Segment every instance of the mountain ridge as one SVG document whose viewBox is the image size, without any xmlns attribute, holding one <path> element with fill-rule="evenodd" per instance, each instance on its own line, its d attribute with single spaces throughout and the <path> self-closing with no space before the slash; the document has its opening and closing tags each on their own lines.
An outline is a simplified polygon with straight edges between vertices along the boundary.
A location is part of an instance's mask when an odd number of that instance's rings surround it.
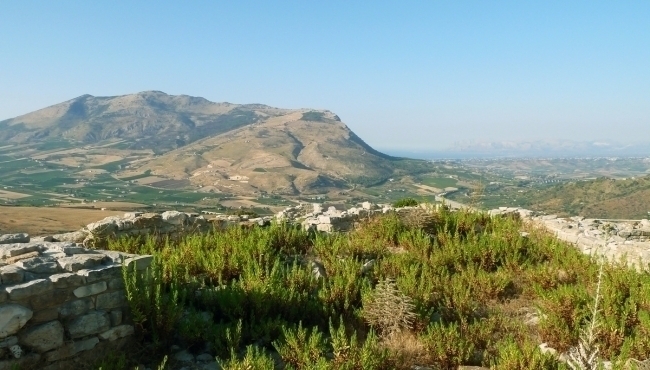
<svg viewBox="0 0 650 370">
<path fill-rule="evenodd" d="M 424 161 L 393 157 L 375 150 L 357 135 L 335 114 L 328 110 L 275 108 L 264 104 L 248 104 L 216 103 L 203 98 L 186 95 L 170 95 L 153 90 L 134 94 L 104 97 L 86 94 L 42 109 L 0 122 L 0 142 L 24 145 L 60 140 L 68 142 L 75 152 L 67 154 L 82 158 L 88 154 L 78 149 L 110 146 L 113 158 L 121 158 L 114 174 L 119 177 L 133 177 L 147 172 L 162 179 L 208 191 L 244 194 L 269 192 L 290 195 L 347 188 L 381 182 L 392 176 L 425 167 Z M 84 167 L 88 161 L 70 159 L 60 152 L 57 157 L 66 165 Z"/>
</svg>

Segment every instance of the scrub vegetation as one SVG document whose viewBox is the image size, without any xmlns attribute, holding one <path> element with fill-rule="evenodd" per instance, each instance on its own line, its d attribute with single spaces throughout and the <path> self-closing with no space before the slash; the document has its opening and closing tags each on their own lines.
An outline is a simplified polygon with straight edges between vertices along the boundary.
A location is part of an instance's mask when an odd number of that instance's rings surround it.
<svg viewBox="0 0 650 370">
<path fill-rule="evenodd" d="M 109 249 L 154 256 L 154 262 L 145 274 L 125 271 L 124 280 L 140 347 L 125 358 L 122 368 L 132 368 L 147 357 L 154 367 L 164 359 L 173 343 L 197 353 L 210 352 L 224 369 L 410 369 L 415 365 L 441 369 L 456 369 L 460 365 L 484 366 L 496 369 L 549 369 L 590 368 L 558 360 L 554 355 L 540 351 L 539 344 L 544 343 L 562 353 L 593 355 L 595 365 L 601 360 L 612 360 L 614 368 L 621 368 L 628 358 L 645 360 L 650 349 L 650 276 L 615 263 L 602 264 L 548 234 L 511 218 L 491 218 L 482 213 L 452 212 L 442 209 L 431 211 L 425 224 L 392 214 L 370 219 L 348 234 L 312 234 L 288 224 L 248 228 L 235 227 L 205 235 L 188 235 L 176 243 L 152 238 L 111 240 Z M 174 367 L 173 358 L 166 365 Z"/>
</svg>

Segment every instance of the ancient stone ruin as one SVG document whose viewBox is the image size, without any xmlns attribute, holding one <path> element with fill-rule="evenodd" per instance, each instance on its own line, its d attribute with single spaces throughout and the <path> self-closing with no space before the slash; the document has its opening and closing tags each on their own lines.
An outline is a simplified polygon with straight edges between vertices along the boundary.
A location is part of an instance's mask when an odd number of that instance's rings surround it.
<svg viewBox="0 0 650 370">
<path fill-rule="evenodd" d="M 50 238 L 31 240 L 27 234 L 0 235 L 0 369 L 11 369 L 15 366 L 47 369 L 70 368 L 59 363 L 99 346 L 119 345 L 120 340 L 133 334 L 134 328 L 128 321 L 128 307 L 123 286 L 122 273 L 123 266 L 129 269 L 146 269 L 151 262 L 152 256 L 139 256 L 116 252 L 88 249 L 74 242 L 52 242 Z"/>
<path fill-rule="evenodd" d="M 0 370 L 9 369 L 15 365 L 48 369 L 65 368 L 62 364 L 100 346 L 116 346 L 133 335 L 134 329 L 130 322 L 122 276 L 123 268 L 146 269 L 151 262 L 152 256 L 140 256 L 98 249 L 104 246 L 109 238 L 128 236 L 151 235 L 175 237 L 190 232 L 205 232 L 234 225 L 269 225 L 273 217 L 249 218 L 245 216 L 221 215 L 203 215 L 171 211 L 160 214 L 130 212 L 121 217 L 109 217 L 89 225 L 78 231 L 34 239 L 25 234 L 0 235 Z M 494 217 L 517 217 L 546 229 L 562 240 L 572 243 L 586 254 L 601 255 L 617 261 L 624 257 L 630 265 L 647 267 L 650 262 L 650 222 L 646 220 L 602 220 L 577 217 L 561 218 L 554 215 L 542 215 L 526 209 L 502 207 L 488 212 Z M 344 232 L 352 229 L 364 219 L 389 212 L 408 214 L 434 208 L 441 205 L 425 205 L 395 209 L 388 205 L 377 205 L 366 202 L 356 207 L 344 209 L 318 204 L 305 204 L 289 207 L 275 215 L 276 220 L 301 225 L 304 229 L 322 232 Z M 315 266 L 318 274 L 325 274 Z"/>
<path fill-rule="evenodd" d="M 641 268 L 646 268 L 650 262 L 650 223 L 647 219 L 637 220 L 619 220 L 586 218 L 579 216 L 562 218 L 555 215 L 546 215 L 522 208 L 510 207 L 503 207 L 489 211 L 489 215 L 498 216 L 515 215 L 546 229 L 559 239 L 573 244 L 585 254 L 602 256 L 611 261 L 619 261 L 623 260 L 630 266 Z"/>
</svg>

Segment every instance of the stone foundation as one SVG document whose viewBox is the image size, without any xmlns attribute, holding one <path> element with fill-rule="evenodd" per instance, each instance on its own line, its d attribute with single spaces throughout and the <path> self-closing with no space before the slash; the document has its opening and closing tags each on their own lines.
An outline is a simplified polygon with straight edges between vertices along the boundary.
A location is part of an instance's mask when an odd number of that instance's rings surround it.
<svg viewBox="0 0 650 370">
<path fill-rule="evenodd" d="M 123 264 L 129 268 L 146 269 L 153 257 L 131 255 L 117 252 L 87 249 L 78 243 L 65 242 L 30 241 L 26 234 L 0 235 L 0 370 L 9 369 L 17 365 L 23 368 L 57 368 L 59 362 L 71 359 L 103 342 L 111 342 L 128 337 L 134 332 L 134 327 L 127 322 L 128 309 L 122 277 Z"/>
</svg>

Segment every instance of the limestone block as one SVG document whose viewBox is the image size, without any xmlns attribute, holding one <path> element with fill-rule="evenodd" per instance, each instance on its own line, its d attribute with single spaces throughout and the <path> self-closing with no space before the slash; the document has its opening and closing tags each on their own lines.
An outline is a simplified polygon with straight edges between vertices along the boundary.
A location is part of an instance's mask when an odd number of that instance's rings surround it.
<svg viewBox="0 0 650 370">
<path fill-rule="evenodd" d="M 108 281 L 108 288 L 112 290 L 121 289 L 124 287 L 124 282 L 123 278 L 119 277 L 120 278 L 115 278 Z"/>
<path fill-rule="evenodd" d="M 317 228 L 317 231 L 328 232 L 332 232 L 332 228 L 333 229 L 331 224 L 318 224 L 316 228 Z"/>
<path fill-rule="evenodd" d="M 1 340 L 0 341 L 0 348 L 7 348 L 15 345 L 18 344 L 18 338 L 15 336 L 11 336 Z"/>
<path fill-rule="evenodd" d="M 3 258 L 15 257 L 27 253 L 32 252 L 36 252 L 40 251 L 43 246 L 43 243 L 16 243 L 12 244 L 4 244 L 0 245 L 0 257 Z"/>
<path fill-rule="evenodd" d="M 29 235 L 26 233 L 16 233 L 14 234 L 6 234 L 0 235 L 0 244 L 22 243 L 29 243 L 30 239 Z"/>
<path fill-rule="evenodd" d="M 172 211 L 166 211 L 161 214 L 163 220 L 166 222 L 170 224 L 177 225 L 183 225 L 186 221 L 188 218 L 187 214 L 183 213 L 184 212 Z"/>
<path fill-rule="evenodd" d="M 26 259 L 37 257 L 40 255 L 40 251 L 33 251 L 27 253 L 21 254 L 13 257 L 9 257 L 4 259 L 4 263 L 9 265 L 14 264 L 19 261 Z"/>
<path fill-rule="evenodd" d="M 62 319 L 85 314 L 95 307 L 94 306 L 93 302 L 90 298 L 86 298 L 68 302 L 58 308 L 58 312 Z"/>
<path fill-rule="evenodd" d="M 326 271 L 322 263 L 316 261 L 312 261 L 310 264 L 312 271 L 313 276 L 317 279 L 326 279 L 327 277 Z"/>
<path fill-rule="evenodd" d="M 39 310 L 50 307 L 59 305 L 65 302 L 71 296 L 67 290 L 63 289 L 58 289 L 56 290 L 51 290 L 34 296 L 30 299 L 30 303 L 33 310 Z"/>
<path fill-rule="evenodd" d="M 48 322 L 59 318 L 59 311 L 57 307 L 51 307 L 34 312 L 32 319 L 29 321 L 32 323 L 37 323 Z"/>
<path fill-rule="evenodd" d="M 93 295 L 98 294 L 106 290 L 107 290 L 107 284 L 104 280 L 96 283 L 80 287 L 74 290 L 73 293 L 76 297 L 81 298 Z"/>
<path fill-rule="evenodd" d="M 130 325 L 121 325 L 112 328 L 98 335 L 101 340 L 113 341 L 118 339 L 124 337 L 134 334 L 134 327 Z"/>
<path fill-rule="evenodd" d="M 332 223 L 332 220 L 336 218 L 328 216 L 322 215 L 318 217 L 318 223 L 321 224 L 328 224 Z"/>
<path fill-rule="evenodd" d="M 6 266 L 0 267 L 0 278 L 1 282 L 5 285 L 19 283 L 23 282 L 24 276 L 24 270 L 21 268 L 14 265 L 8 265 Z"/>
<path fill-rule="evenodd" d="M 115 265 L 101 266 L 90 269 L 78 270 L 77 274 L 85 279 L 87 283 L 91 283 L 99 280 L 110 279 L 118 277 L 121 277 L 122 271 L 122 266 L 119 264 L 113 264 Z"/>
<path fill-rule="evenodd" d="M 118 230 L 117 222 L 121 220 L 119 216 L 109 216 L 99 221 L 91 223 L 86 226 L 86 229 L 92 234 L 108 235 L 113 233 Z"/>
<path fill-rule="evenodd" d="M 103 261 L 106 256 L 102 254 L 77 254 L 70 257 L 61 258 L 57 261 L 63 270 L 74 272 L 78 271 L 78 270 L 90 268 L 99 265 Z"/>
<path fill-rule="evenodd" d="M 60 288 L 77 287 L 85 284 L 84 277 L 77 274 L 71 273 L 61 273 L 59 274 L 51 275 L 48 279 L 52 282 L 55 288 Z"/>
<path fill-rule="evenodd" d="M 372 270 L 374 268 L 375 264 L 375 260 L 373 259 L 372 259 L 363 264 L 360 271 L 362 273 L 360 274 L 365 274 Z"/>
<path fill-rule="evenodd" d="M 120 325 L 122 322 L 123 317 L 123 313 L 122 310 L 114 310 L 109 313 L 109 315 L 112 328 L 113 327 Z"/>
<path fill-rule="evenodd" d="M 135 267 L 138 271 L 143 270 L 149 267 L 153 260 L 153 255 L 141 255 L 124 260 L 124 264 L 130 272 Z"/>
<path fill-rule="evenodd" d="M 80 230 L 78 231 L 53 235 L 52 237 L 53 241 L 62 242 L 67 242 L 82 243 L 87 236 L 88 236 L 88 232 L 84 230 Z"/>
<path fill-rule="evenodd" d="M 107 314 L 103 312 L 93 312 L 77 318 L 68 323 L 66 328 L 71 338 L 75 339 L 98 333 L 104 332 L 110 328 L 110 320 Z"/>
<path fill-rule="evenodd" d="M 80 352 L 88 350 L 93 349 L 98 342 L 99 344 L 99 340 L 96 336 L 91 338 L 71 343 L 64 346 L 56 350 L 46 353 L 45 356 L 46 360 L 50 362 L 56 361 L 70 357 L 71 357 Z"/>
<path fill-rule="evenodd" d="M 126 253 L 113 251 L 107 251 L 101 250 L 103 251 L 99 251 L 106 256 L 114 263 L 122 263 L 123 260 L 130 257 L 133 257 L 134 255 Z"/>
<path fill-rule="evenodd" d="M 16 333 L 33 317 L 33 311 L 23 306 L 16 304 L 5 304 L 0 306 L 0 340 Z"/>
<path fill-rule="evenodd" d="M 25 299 L 30 297 L 34 295 L 41 294 L 50 290 L 53 288 L 52 282 L 47 279 L 39 279 L 11 286 L 5 288 L 8 294 L 10 299 L 15 301 Z"/>
<path fill-rule="evenodd" d="M 58 272 L 59 267 L 56 261 L 53 257 L 45 257 L 35 257 L 19 261 L 15 265 L 25 270 L 33 273 L 42 274 L 50 274 Z"/>
<path fill-rule="evenodd" d="M 63 345 L 64 337 L 64 329 L 62 324 L 58 321 L 52 321 L 47 323 L 32 327 L 28 329 L 23 333 L 20 334 L 19 338 L 20 344 L 24 345 L 40 353 L 42 353 L 59 347 Z"/>
<path fill-rule="evenodd" d="M 112 292 L 104 293 L 97 296 L 95 302 L 95 308 L 99 310 L 106 310 L 121 307 L 126 304 L 126 291 L 122 290 Z"/>
<path fill-rule="evenodd" d="M 88 253 L 89 250 L 85 248 L 81 245 L 77 245 L 76 243 L 64 242 L 56 243 L 46 244 L 46 248 L 53 251 L 57 251 L 63 253 L 67 255 L 81 254 Z"/>
</svg>

